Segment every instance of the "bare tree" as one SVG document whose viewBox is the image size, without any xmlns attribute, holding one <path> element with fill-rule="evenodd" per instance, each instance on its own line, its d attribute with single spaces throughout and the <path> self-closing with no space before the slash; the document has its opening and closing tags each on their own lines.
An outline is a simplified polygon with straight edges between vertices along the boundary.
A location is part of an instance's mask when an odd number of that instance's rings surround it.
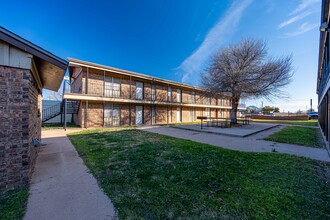
<svg viewBox="0 0 330 220">
<path fill-rule="evenodd" d="M 292 56 L 286 56 L 278 58 L 269 57 L 265 41 L 257 39 L 246 39 L 238 43 L 222 50 L 215 54 L 210 65 L 201 77 L 201 81 L 202 87 L 206 89 L 207 92 L 214 96 L 222 92 L 228 92 L 231 94 L 232 104 L 232 110 L 231 117 L 232 123 L 237 123 L 237 113 L 240 97 L 255 98 L 265 98 L 269 100 L 273 98 L 281 98 L 285 97 L 285 93 L 281 89 L 290 83 L 293 75 L 292 66 Z"/>
</svg>

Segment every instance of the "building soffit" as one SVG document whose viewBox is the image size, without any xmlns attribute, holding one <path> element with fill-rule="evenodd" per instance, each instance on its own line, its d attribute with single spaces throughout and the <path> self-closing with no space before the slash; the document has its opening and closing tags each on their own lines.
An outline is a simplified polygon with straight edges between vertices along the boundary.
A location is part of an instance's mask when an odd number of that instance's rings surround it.
<svg viewBox="0 0 330 220">
<path fill-rule="evenodd" d="M 59 88 L 63 79 L 68 63 L 67 61 L 60 58 L 38 46 L 13 33 L 6 29 L 0 26 L 0 40 L 1 40 L 16 48 L 32 55 L 34 60 L 36 70 L 37 70 L 43 88 L 49 89 L 55 91 L 57 91 Z"/>
</svg>

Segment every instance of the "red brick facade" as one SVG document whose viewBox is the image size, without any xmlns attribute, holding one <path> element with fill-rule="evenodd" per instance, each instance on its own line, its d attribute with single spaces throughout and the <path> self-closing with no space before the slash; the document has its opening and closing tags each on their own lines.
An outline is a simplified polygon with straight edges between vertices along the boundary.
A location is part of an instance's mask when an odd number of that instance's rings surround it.
<svg viewBox="0 0 330 220">
<path fill-rule="evenodd" d="M 37 153 L 36 149 L 32 144 L 34 139 L 41 140 L 41 95 L 36 88 L 36 84 L 30 70 L 25 70 L 16 68 L 0 66 L 0 128 L 0 164 L 0 188 L 9 188 L 28 184 L 33 170 Z"/>
</svg>

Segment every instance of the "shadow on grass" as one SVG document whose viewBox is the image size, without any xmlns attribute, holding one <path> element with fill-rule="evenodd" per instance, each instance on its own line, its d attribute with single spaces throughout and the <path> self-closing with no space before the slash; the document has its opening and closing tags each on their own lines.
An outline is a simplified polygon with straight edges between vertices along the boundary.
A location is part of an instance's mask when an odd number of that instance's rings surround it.
<svg viewBox="0 0 330 220">
<path fill-rule="evenodd" d="M 116 128 L 110 129 L 89 130 L 68 135 L 70 139 L 106 194 L 111 198 L 121 218 L 171 219 L 176 218 L 197 218 L 208 219 L 212 218 L 247 219 L 308 219 L 312 218 L 321 219 L 329 218 L 329 188 L 326 184 L 324 173 L 329 170 L 329 164 L 319 162 L 309 159 L 288 155 L 265 153 L 239 152 L 190 141 L 147 132 L 130 128 Z"/>
</svg>

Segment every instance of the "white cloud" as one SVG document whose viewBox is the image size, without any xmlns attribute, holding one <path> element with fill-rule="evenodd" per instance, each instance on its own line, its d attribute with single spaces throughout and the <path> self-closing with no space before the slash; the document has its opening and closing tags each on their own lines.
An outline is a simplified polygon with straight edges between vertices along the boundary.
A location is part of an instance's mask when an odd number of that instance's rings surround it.
<svg viewBox="0 0 330 220">
<path fill-rule="evenodd" d="M 301 12 L 307 8 L 312 6 L 316 4 L 321 2 L 321 0 L 302 0 L 301 2 L 296 9 L 289 14 L 290 16 Z"/>
<path fill-rule="evenodd" d="M 314 13 L 318 11 L 307 11 L 303 13 L 302 13 L 287 20 L 282 22 L 278 27 L 278 29 L 280 29 L 284 27 L 300 20 L 308 16 L 309 15 Z"/>
<path fill-rule="evenodd" d="M 185 83 L 196 81 L 199 76 L 199 74 L 209 57 L 225 43 L 234 32 L 246 8 L 251 4 L 253 0 L 244 0 L 240 1 L 235 1 L 228 10 L 223 18 L 219 20 L 215 26 L 209 31 L 206 37 L 203 42 L 196 51 L 183 61 L 177 69 L 182 75 L 181 81 Z"/>
<path fill-rule="evenodd" d="M 319 13 L 320 9 L 320 4 L 321 0 L 301 0 L 300 4 L 288 15 L 290 16 L 294 16 L 284 21 L 280 24 L 279 23 L 278 29 L 280 29 L 296 22 L 303 19 L 308 16 L 315 13 Z"/>
<path fill-rule="evenodd" d="M 285 34 L 290 37 L 291 37 L 295 36 L 300 35 L 313 29 L 319 26 L 319 24 L 317 23 L 303 23 L 296 31 Z"/>
</svg>

